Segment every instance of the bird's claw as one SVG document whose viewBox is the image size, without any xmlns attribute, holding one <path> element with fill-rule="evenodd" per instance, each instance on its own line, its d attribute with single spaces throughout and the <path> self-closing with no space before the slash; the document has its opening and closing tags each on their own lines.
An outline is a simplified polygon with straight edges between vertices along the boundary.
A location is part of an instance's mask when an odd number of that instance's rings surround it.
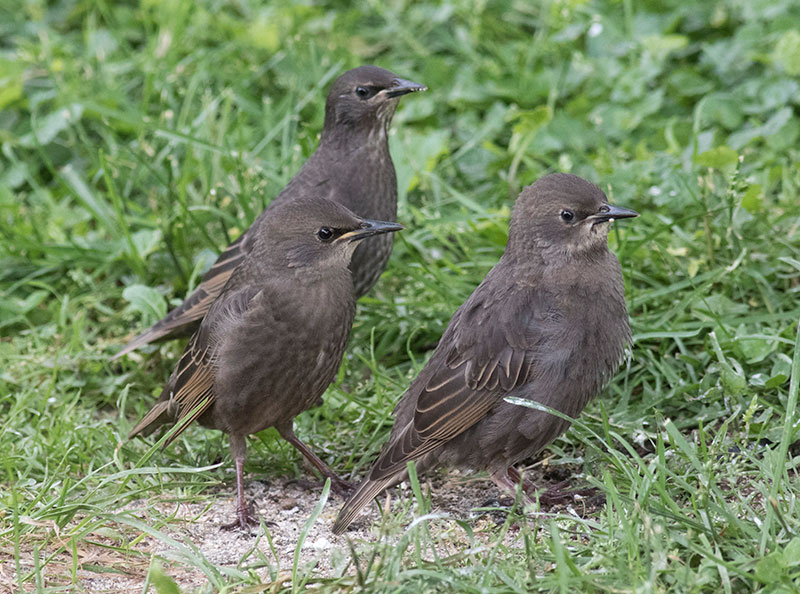
<svg viewBox="0 0 800 594">
<path fill-rule="evenodd" d="M 247 507 L 237 509 L 237 518 L 232 522 L 221 526 L 221 530 L 227 531 L 240 530 L 249 533 L 251 532 L 251 528 L 259 525 L 260 523 L 258 519 Z"/>
<path fill-rule="evenodd" d="M 346 498 L 351 494 L 355 487 L 353 484 L 337 477 L 336 479 L 331 479 L 331 490 L 336 494 L 341 497 Z"/>
<path fill-rule="evenodd" d="M 576 497 L 589 498 L 597 496 L 599 491 L 594 488 L 564 490 L 565 487 L 569 486 L 569 481 L 565 480 L 551 486 L 542 492 L 539 493 L 538 498 L 540 504 L 548 505 L 554 505 L 573 501 Z"/>
</svg>

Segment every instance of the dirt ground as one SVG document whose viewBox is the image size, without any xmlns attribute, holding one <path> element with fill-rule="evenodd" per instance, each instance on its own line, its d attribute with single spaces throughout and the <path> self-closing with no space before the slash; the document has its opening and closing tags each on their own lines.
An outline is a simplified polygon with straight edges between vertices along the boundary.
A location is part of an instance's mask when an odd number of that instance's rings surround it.
<svg viewBox="0 0 800 594">
<path fill-rule="evenodd" d="M 268 536 L 257 526 L 250 533 L 240 530 L 224 530 L 220 527 L 234 519 L 235 487 L 226 484 L 216 492 L 211 492 L 207 501 L 195 503 L 136 501 L 126 507 L 133 516 L 166 535 L 174 541 L 137 534 L 126 525 L 124 533 L 135 540 L 127 547 L 143 554 L 136 556 L 114 550 L 113 541 L 101 533 L 88 535 L 78 555 L 77 579 L 89 593 L 140 594 L 154 554 L 165 558 L 164 573 L 176 581 L 183 591 L 192 591 L 209 581 L 200 568 L 180 558 L 193 547 L 221 573 L 245 566 L 258 566 L 255 572 L 263 583 L 276 585 L 281 582 L 290 582 L 298 538 L 320 498 L 321 489 L 285 479 L 259 480 L 251 477 L 246 483 L 247 494 L 259 516 L 267 525 Z M 330 529 L 343 500 L 332 493 L 316 522 L 311 528 L 300 552 L 299 568 L 312 569 L 316 577 L 331 577 L 354 573 L 348 540 L 358 549 L 365 550 L 379 537 L 377 527 L 380 515 L 376 505 L 370 505 L 343 536 L 335 536 Z M 474 509 L 510 503 L 488 479 L 466 476 L 452 471 L 432 474 L 423 485 L 423 490 L 430 486 L 432 497 L 432 513 L 469 521 L 476 534 L 484 533 L 488 542 L 506 515 L 500 511 L 479 512 Z M 558 504 L 541 507 L 540 513 L 564 513 L 584 516 L 595 511 L 601 500 L 578 495 Z M 63 554 L 63 563 L 53 559 L 46 571 L 48 585 L 69 583 L 73 557 Z M 410 488 L 402 485 L 392 491 L 390 501 L 393 509 L 409 504 Z M 13 559 L 5 559 L 0 570 L 0 586 L 16 584 Z M 556 483 L 566 471 L 562 469 L 554 475 L 533 477 L 540 486 Z M 455 537 L 450 551 L 442 550 L 442 554 L 456 553 L 464 543 Z M 432 530 L 453 531 L 453 522 L 440 522 Z M 157 514 L 178 518 L 162 526 Z M 51 575 L 60 567 L 65 571 L 62 576 Z M 445 549 L 451 547 L 446 538 L 441 540 Z M 509 539 L 514 540 L 515 532 L 510 530 Z"/>
</svg>

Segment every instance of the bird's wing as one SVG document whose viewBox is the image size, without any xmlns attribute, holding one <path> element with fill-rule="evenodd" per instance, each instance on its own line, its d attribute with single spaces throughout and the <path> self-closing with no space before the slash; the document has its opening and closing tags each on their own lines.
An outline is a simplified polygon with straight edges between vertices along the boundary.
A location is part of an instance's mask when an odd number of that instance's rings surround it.
<svg viewBox="0 0 800 594">
<path fill-rule="evenodd" d="M 165 447 L 181 434 L 186 427 L 205 412 L 213 403 L 215 398 L 214 387 L 217 355 L 221 338 L 218 330 L 228 325 L 220 322 L 239 318 L 245 314 L 253 298 L 259 291 L 254 288 L 244 288 L 219 297 L 203 320 L 199 329 L 192 337 L 171 376 L 160 402 L 154 409 L 159 406 L 164 407 L 164 401 L 168 402 L 169 409 L 174 411 L 174 421 L 179 422 L 184 421 L 181 426 L 165 443 Z M 132 432 L 134 435 L 146 427 L 145 420 L 151 415 L 147 415 Z"/>
<path fill-rule="evenodd" d="M 111 358 L 114 360 L 144 345 L 161 339 L 182 337 L 191 332 L 207 313 L 220 294 L 236 268 L 244 260 L 249 248 L 249 243 L 246 239 L 247 231 L 228 246 L 205 275 L 200 283 L 181 305 L 171 311 L 162 319 L 147 330 L 130 341 L 117 353 Z"/>
<path fill-rule="evenodd" d="M 200 339 L 202 333 L 198 332 L 193 335 L 176 367 L 175 373 L 168 387 L 169 391 L 169 400 L 177 410 L 176 421 L 179 422 L 189 416 L 191 417 L 165 442 L 165 447 L 180 435 L 186 427 L 210 407 L 214 399 L 214 354 L 213 343 Z"/>
<path fill-rule="evenodd" d="M 468 324 L 447 349 L 441 353 L 419 386 L 411 386 L 418 391 L 415 408 L 411 422 L 397 434 L 397 438 L 381 455 L 370 474 L 371 479 L 381 479 L 404 470 L 408 461 L 417 459 L 466 430 L 484 417 L 501 398 L 526 381 L 530 373 L 534 350 L 519 344 L 515 346 L 503 326 L 476 327 Z"/>
<path fill-rule="evenodd" d="M 402 427 L 396 427 L 368 476 L 358 487 L 342 508 L 333 528 L 335 533 L 341 533 L 370 500 L 397 480 L 405 471 L 407 462 L 418 459 L 465 431 L 485 416 L 502 397 L 530 380 L 540 338 L 535 328 L 540 315 L 532 304 L 521 301 L 503 303 L 499 309 L 496 302 L 503 297 L 486 290 L 488 284 L 481 288 L 456 312 L 435 353 L 401 400 L 395 412 L 400 418 L 403 403 L 416 400 L 414 408 Z"/>
</svg>

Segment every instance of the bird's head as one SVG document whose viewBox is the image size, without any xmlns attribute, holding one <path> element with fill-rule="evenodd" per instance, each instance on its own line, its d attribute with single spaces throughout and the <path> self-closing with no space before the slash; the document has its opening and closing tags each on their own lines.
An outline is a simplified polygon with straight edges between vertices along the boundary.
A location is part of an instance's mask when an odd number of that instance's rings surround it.
<svg viewBox="0 0 800 594">
<path fill-rule="evenodd" d="M 554 173 L 541 178 L 523 190 L 516 202 L 511 220 L 509 241 L 537 250 L 545 259 L 569 258 L 579 256 L 590 256 L 606 248 L 609 225 L 613 220 L 639 216 L 636 211 L 611 205 L 603 191 L 597 186 L 575 175 L 560 173 Z"/>
<path fill-rule="evenodd" d="M 266 254 L 274 255 L 277 265 L 299 270 L 305 273 L 314 272 L 318 274 L 343 271 L 348 267 L 354 251 L 360 241 L 370 236 L 402 230 L 403 226 L 397 223 L 367 219 L 357 216 L 344 206 L 325 198 L 312 197 L 295 199 L 275 208 L 265 222 L 266 226 L 264 236 L 269 247 Z"/>
<path fill-rule="evenodd" d="M 399 77 L 386 69 L 370 65 L 366 65 L 348 71 L 339 77 L 332 85 L 327 98 L 325 122 L 323 130 L 323 140 L 344 131 L 368 134 L 372 133 L 383 134 L 387 131 L 400 97 L 407 94 L 427 90 L 426 86 Z"/>
</svg>

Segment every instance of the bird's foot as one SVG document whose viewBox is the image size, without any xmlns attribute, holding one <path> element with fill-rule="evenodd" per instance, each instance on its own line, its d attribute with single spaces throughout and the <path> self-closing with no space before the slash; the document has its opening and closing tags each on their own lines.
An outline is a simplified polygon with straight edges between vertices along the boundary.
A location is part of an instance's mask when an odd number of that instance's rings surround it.
<svg viewBox="0 0 800 594">
<path fill-rule="evenodd" d="M 346 499 L 353 491 L 355 487 L 353 484 L 337 477 L 331 478 L 331 490 L 336 494 Z"/>
<path fill-rule="evenodd" d="M 524 503 L 529 506 L 537 499 L 540 505 L 547 507 L 572 502 L 578 499 L 588 499 L 593 501 L 598 497 L 603 498 L 602 493 L 595 488 L 577 489 L 569 489 L 570 483 L 569 479 L 561 481 L 543 490 L 538 490 L 534 484 L 521 476 L 516 469 L 510 467 L 504 472 L 497 472 L 492 475 L 492 480 L 508 494 L 516 493 L 517 486 L 521 484 Z"/>
<path fill-rule="evenodd" d="M 577 498 L 590 499 L 603 495 L 597 488 L 573 489 L 564 489 L 570 485 L 567 479 L 549 487 L 546 490 L 539 493 L 538 497 L 540 504 L 549 506 L 571 502 Z"/>
<path fill-rule="evenodd" d="M 222 525 L 221 529 L 225 531 L 241 530 L 247 533 L 252 533 L 251 528 L 259 525 L 260 523 L 257 517 L 250 511 L 248 507 L 241 507 L 237 509 L 237 518 L 232 522 Z"/>
</svg>

